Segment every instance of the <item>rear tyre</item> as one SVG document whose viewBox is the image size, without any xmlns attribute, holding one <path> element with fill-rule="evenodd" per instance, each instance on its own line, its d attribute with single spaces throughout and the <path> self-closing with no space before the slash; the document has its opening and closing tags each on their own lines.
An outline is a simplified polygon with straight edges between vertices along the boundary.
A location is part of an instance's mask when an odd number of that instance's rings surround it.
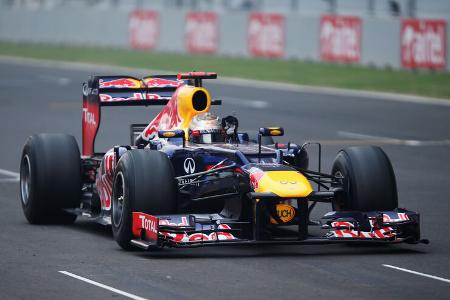
<svg viewBox="0 0 450 300">
<path fill-rule="evenodd" d="M 40 134 L 31 136 L 27 140 L 23 150 L 20 169 L 20 191 L 22 208 L 26 218 L 32 224 L 55 223 L 73 223 L 77 216 L 69 213 L 63 209 L 79 207 L 81 195 L 81 168 L 80 155 L 77 143 L 73 136 L 62 134 Z"/>
<path fill-rule="evenodd" d="M 332 174 L 336 176 L 342 176 L 343 192 L 337 195 L 335 202 L 333 204 L 333 209 L 339 211 L 379 211 L 392 210 L 398 207 L 397 189 L 395 175 L 390 160 L 381 148 L 374 146 L 359 146 L 355 147 L 350 147 L 340 151 L 335 160 L 332 169 Z"/>
<path fill-rule="evenodd" d="M 172 214 L 176 212 L 177 186 L 175 182 L 175 177 L 173 167 L 167 155 L 161 152 L 147 149 L 136 149 L 127 152 L 122 156 L 115 171 L 113 184 L 112 207 L 111 221 L 114 238 L 121 248 L 129 250 L 135 248 L 129 243 L 132 238 L 132 212 L 141 212 L 153 215 L 164 214 Z"/>
<path fill-rule="evenodd" d="M 256 143 L 258 143 L 258 138 L 259 132 L 257 131 L 248 131 L 247 133 L 249 138 L 249 142 Z M 272 136 L 262 136 L 261 139 L 261 144 L 264 145 L 271 145 L 275 144 L 275 142 Z"/>
</svg>

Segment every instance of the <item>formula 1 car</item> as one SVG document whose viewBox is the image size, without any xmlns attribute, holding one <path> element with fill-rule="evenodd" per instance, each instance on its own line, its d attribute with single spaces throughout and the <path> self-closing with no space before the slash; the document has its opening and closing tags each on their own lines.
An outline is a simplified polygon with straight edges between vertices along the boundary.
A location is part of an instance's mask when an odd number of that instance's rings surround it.
<svg viewBox="0 0 450 300">
<path fill-rule="evenodd" d="M 238 130 L 238 121 L 233 115 L 220 120 L 209 112 L 211 105 L 221 105 L 221 100 L 212 100 L 208 90 L 202 87 L 203 79 L 216 79 L 217 73 L 192 72 L 173 75 L 150 76 L 140 79 L 128 76 L 93 76 L 83 87 L 82 140 L 82 156 L 74 137 L 63 134 L 40 134 L 29 137 L 24 147 L 20 167 L 20 193 L 24 214 L 30 223 L 73 223 L 79 214 L 112 227 L 114 238 L 123 249 L 141 248 L 218 246 L 226 245 L 281 244 L 317 244 L 361 242 L 382 243 L 428 243 L 420 235 L 419 214 L 398 207 L 395 175 L 389 159 L 381 148 L 373 146 L 350 147 L 339 151 L 329 174 L 321 171 L 321 145 L 317 143 L 289 144 L 274 143 L 273 138 L 284 135 L 284 129 L 279 127 L 264 127 L 255 132 L 242 132 Z M 117 145 L 106 153 L 95 153 L 94 145 L 101 118 L 101 107 L 106 106 L 124 106 L 129 105 L 166 105 L 149 124 L 131 124 L 130 145 Z M 318 202 L 331 203 L 332 210 L 317 222 L 310 221 L 310 213 Z M 319 166 L 317 170 L 310 169 L 307 150 L 316 145 L 319 151 Z M 313 235 L 309 229 L 316 225 L 319 233 Z"/>
</svg>

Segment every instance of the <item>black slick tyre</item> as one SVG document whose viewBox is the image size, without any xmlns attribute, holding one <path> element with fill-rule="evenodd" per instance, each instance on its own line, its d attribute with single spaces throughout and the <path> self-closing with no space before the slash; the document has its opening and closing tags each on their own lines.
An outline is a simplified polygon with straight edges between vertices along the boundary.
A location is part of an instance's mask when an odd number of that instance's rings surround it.
<svg viewBox="0 0 450 300">
<path fill-rule="evenodd" d="M 392 210 L 398 207 L 397 189 L 395 175 L 390 160 L 381 148 L 374 146 L 357 146 L 344 149 L 339 152 L 332 167 L 332 174 L 339 177 L 343 177 L 342 181 L 343 185 L 343 192 L 338 194 L 336 200 L 333 204 L 333 208 L 338 211 L 385 211 Z"/>
<path fill-rule="evenodd" d="M 176 212 L 177 187 L 176 185 L 173 167 L 167 155 L 158 151 L 146 149 L 136 149 L 127 152 L 121 157 L 116 168 L 113 183 L 112 208 L 111 221 L 114 238 L 121 248 L 126 250 L 130 250 L 134 248 L 130 243 L 132 236 L 132 212 L 141 212 L 153 215 L 164 214 L 172 214 Z"/>
<path fill-rule="evenodd" d="M 77 215 L 66 212 L 64 209 L 76 208 L 80 205 L 81 189 L 81 169 L 80 154 L 77 143 L 74 137 L 66 134 L 39 134 L 28 137 L 22 153 L 20 171 L 20 190 L 21 202 L 24 214 L 28 221 L 32 224 L 55 223 L 71 223 L 75 221 Z"/>
</svg>

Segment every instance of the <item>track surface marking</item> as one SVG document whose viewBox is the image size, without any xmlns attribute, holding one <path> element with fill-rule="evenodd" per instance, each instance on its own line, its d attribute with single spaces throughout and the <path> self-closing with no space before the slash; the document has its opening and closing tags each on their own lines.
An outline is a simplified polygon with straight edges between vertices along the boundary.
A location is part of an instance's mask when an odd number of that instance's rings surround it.
<svg viewBox="0 0 450 300">
<path fill-rule="evenodd" d="M 75 274 L 71 273 L 67 271 L 57 271 L 60 273 L 71 277 L 82 281 L 93 285 L 113 292 L 124 296 L 135 300 L 148 300 L 148 299 L 120 290 L 101 283 L 91 280 Z"/>
<path fill-rule="evenodd" d="M 448 283 L 450 283 L 450 280 L 448 279 L 432 275 L 419 272 L 403 268 L 398 267 L 391 265 L 383 264 L 384 267 L 386 267 L 409 273 L 425 277 L 441 281 Z"/>
</svg>

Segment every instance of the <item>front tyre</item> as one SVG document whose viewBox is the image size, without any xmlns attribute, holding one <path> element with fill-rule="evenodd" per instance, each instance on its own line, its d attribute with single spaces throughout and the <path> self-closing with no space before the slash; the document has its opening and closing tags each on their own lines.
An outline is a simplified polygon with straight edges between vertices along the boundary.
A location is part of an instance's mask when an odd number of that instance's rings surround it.
<svg viewBox="0 0 450 300">
<path fill-rule="evenodd" d="M 134 249 L 130 242 L 132 238 L 132 212 L 141 212 L 153 215 L 164 214 L 172 214 L 176 212 L 177 186 L 175 182 L 174 170 L 170 161 L 166 154 L 158 151 L 146 149 L 136 149 L 127 152 L 121 157 L 116 168 L 113 183 L 112 208 L 111 221 L 114 238 L 121 248 L 127 250 Z"/>
<path fill-rule="evenodd" d="M 339 152 L 334 162 L 332 169 L 332 174 L 337 177 L 342 177 L 343 192 L 338 194 L 333 205 L 334 210 L 341 211 L 386 211 L 393 210 L 398 207 L 397 189 L 395 175 L 390 161 L 388 157 L 380 147 L 372 146 L 356 146 L 344 149 Z"/>
<path fill-rule="evenodd" d="M 68 213 L 63 209 L 79 207 L 81 195 L 81 168 L 80 155 L 77 143 L 73 136 L 62 134 L 40 134 L 31 136 L 27 140 L 22 153 L 20 171 L 20 190 L 21 202 L 24 214 L 30 224 L 57 223 L 72 223 L 76 220 L 76 215 Z"/>
</svg>

